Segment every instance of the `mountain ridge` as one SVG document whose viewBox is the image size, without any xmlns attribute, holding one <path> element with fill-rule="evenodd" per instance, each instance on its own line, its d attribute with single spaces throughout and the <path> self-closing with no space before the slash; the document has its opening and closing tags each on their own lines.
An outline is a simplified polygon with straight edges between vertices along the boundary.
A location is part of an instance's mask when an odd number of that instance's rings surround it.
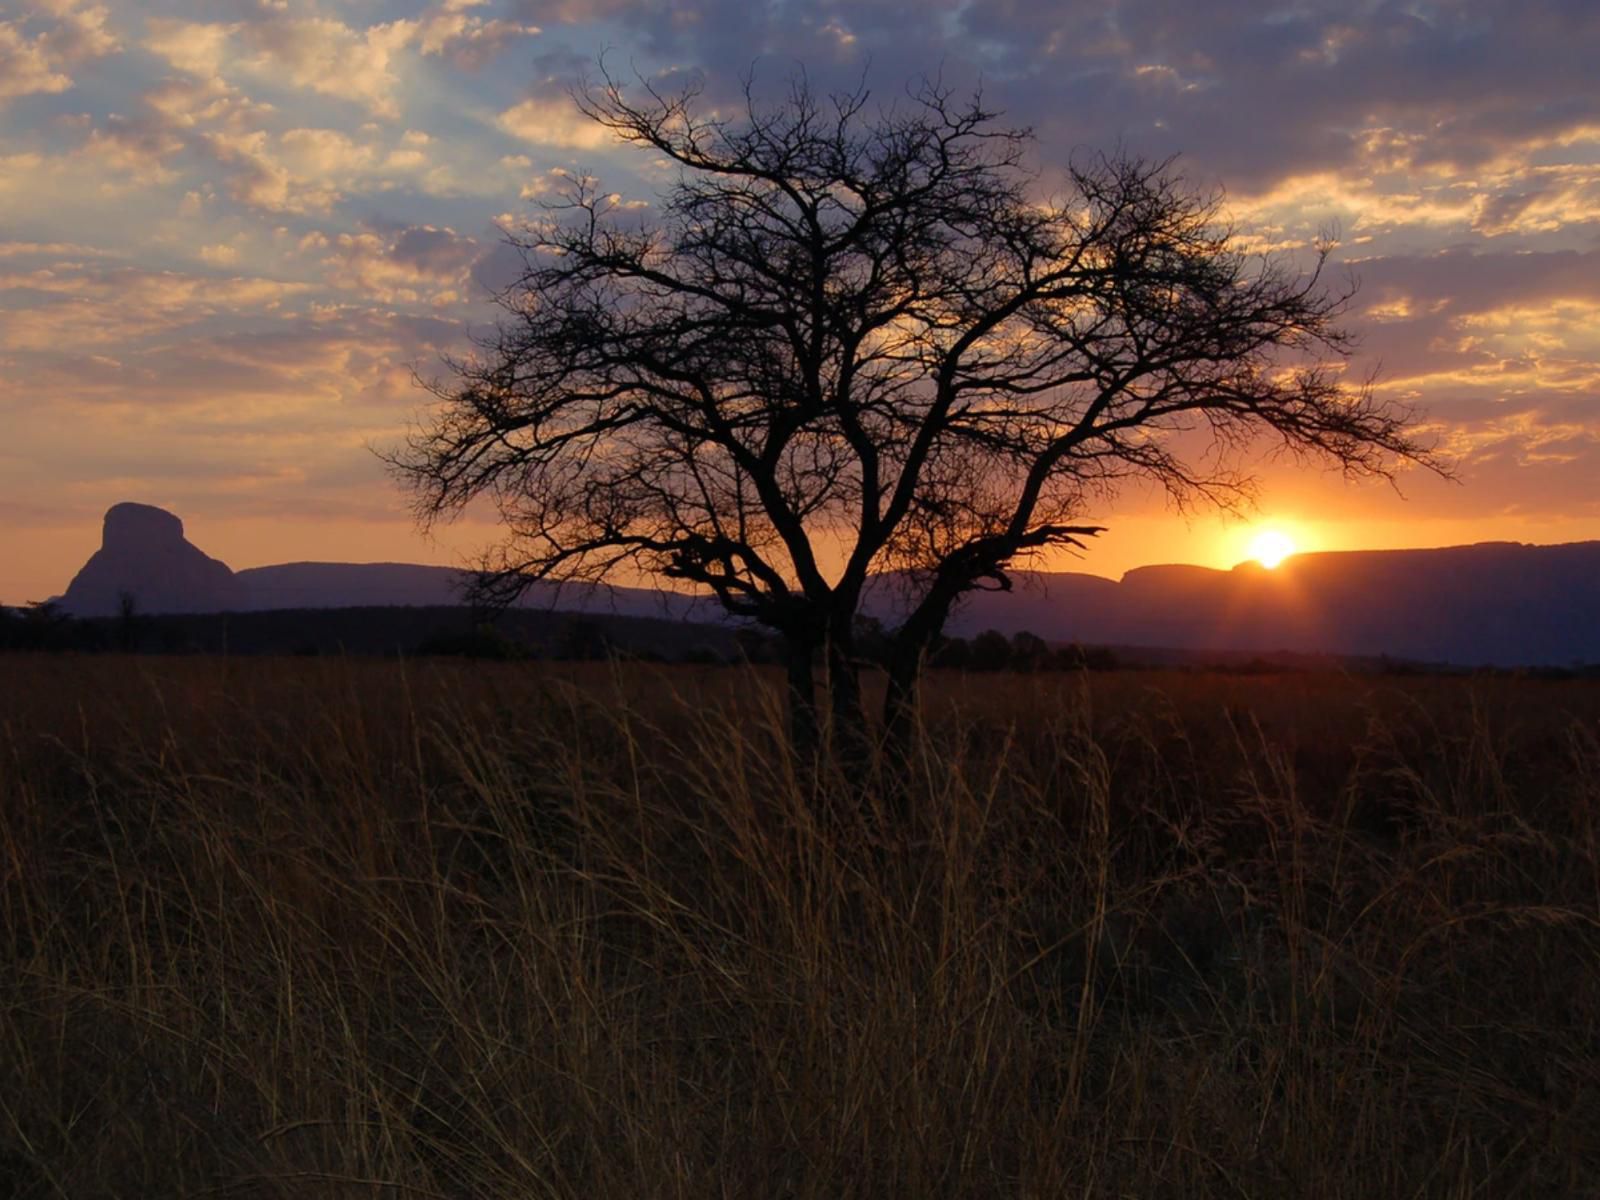
<svg viewBox="0 0 1600 1200">
<path fill-rule="evenodd" d="M 1250 560 L 1227 569 L 1185 564 L 1156 564 L 1130 569 L 1117 581 L 1083 571 L 1015 572 L 1011 591 L 974 593 L 953 615 L 946 632 L 966 637 L 993 627 L 1006 635 L 1026 630 L 1050 641 L 1214 651 L 1382 656 L 1459 665 L 1527 666 L 1600 663 L 1600 540 L 1548 545 L 1493 541 L 1433 549 L 1319 551 L 1292 556 L 1272 570 Z M 140 612 L 254 612 L 296 609 L 460 606 L 465 600 L 466 573 L 455 568 L 391 562 L 358 564 L 300 561 L 232 571 L 185 540 L 180 519 L 152 506 L 124 504 L 108 510 L 102 544 L 59 600 L 66 611 L 81 616 L 115 615 L 126 593 Z M 519 601 L 518 608 L 717 623 L 729 621 L 710 597 L 642 588 L 535 583 Z M 866 613 L 892 626 L 899 612 L 895 577 L 879 577 L 864 606 Z"/>
</svg>

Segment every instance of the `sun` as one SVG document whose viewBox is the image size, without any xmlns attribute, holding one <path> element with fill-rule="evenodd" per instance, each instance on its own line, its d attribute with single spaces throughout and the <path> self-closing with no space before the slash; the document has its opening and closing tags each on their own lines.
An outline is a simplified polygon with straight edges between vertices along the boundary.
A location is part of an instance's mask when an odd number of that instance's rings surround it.
<svg viewBox="0 0 1600 1200">
<path fill-rule="evenodd" d="M 1294 542 L 1286 533 L 1276 529 L 1266 529 L 1255 535 L 1250 544 L 1249 555 L 1268 569 L 1276 568 L 1284 559 L 1295 553 L 1296 547 Z"/>
</svg>

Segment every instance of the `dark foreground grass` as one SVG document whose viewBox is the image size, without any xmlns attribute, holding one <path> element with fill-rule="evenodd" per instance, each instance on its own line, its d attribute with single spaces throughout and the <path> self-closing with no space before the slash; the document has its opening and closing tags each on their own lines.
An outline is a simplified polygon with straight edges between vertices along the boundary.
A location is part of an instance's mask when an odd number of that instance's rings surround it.
<svg viewBox="0 0 1600 1200">
<path fill-rule="evenodd" d="M 0 1196 L 479 1197 L 1600 1196 L 1600 687 L 1581 683 L 1152 675 L 935 679 L 924 731 L 904 768 L 800 769 L 777 748 L 773 681 L 745 671 L 422 666 L 373 662 L 0 659 Z"/>
</svg>

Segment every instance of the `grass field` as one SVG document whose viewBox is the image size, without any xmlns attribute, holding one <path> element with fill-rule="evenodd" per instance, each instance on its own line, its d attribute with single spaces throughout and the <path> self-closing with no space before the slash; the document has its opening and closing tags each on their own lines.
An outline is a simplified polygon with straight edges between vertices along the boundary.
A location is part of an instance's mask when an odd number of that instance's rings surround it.
<svg viewBox="0 0 1600 1200">
<path fill-rule="evenodd" d="M 778 747 L 775 678 L 740 669 L 0 656 L 0 1197 L 1535 1197 L 1600 1195 L 1600 683 L 1164 673 L 933 678 L 921 735 L 903 765 L 797 765 Z"/>
</svg>

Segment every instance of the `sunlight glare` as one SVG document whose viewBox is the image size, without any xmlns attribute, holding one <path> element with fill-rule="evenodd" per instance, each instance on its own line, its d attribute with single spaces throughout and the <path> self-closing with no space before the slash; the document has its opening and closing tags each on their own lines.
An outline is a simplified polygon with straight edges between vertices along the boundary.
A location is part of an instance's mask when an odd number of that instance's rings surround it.
<svg viewBox="0 0 1600 1200">
<path fill-rule="evenodd" d="M 1250 546 L 1250 556 L 1269 569 L 1275 568 L 1286 558 L 1295 553 L 1295 544 L 1287 534 L 1275 529 L 1267 529 L 1257 534 L 1252 540 Z"/>
</svg>

